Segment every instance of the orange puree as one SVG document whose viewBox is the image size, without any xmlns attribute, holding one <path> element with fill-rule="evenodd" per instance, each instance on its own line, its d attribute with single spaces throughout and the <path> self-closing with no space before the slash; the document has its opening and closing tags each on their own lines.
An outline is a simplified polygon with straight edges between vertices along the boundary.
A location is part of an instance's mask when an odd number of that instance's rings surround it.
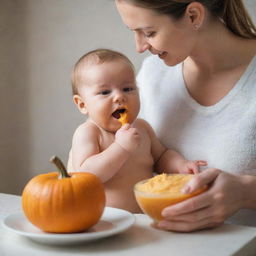
<svg viewBox="0 0 256 256">
<path fill-rule="evenodd" d="M 124 113 L 120 113 L 120 118 L 118 120 L 122 125 L 122 126 L 127 123 L 128 123 L 128 115 L 126 110 Z"/>
<path fill-rule="evenodd" d="M 161 174 L 154 177 L 145 181 L 142 181 L 136 184 L 134 189 L 135 193 L 136 199 L 143 212 L 147 214 L 152 218 L 157 221 L 164 219 L 161 215 L 162 210 L 166 207 L 171 205 L 182 201 L 189 198 L 201 193 L 206 190 L 206 188 L 200 189 L 193 193 L 189 194 L 184 194 L 180 191 L 184 186 L 193 176 L 192 174 L 175 174 L 169 175 L 165 174 Z"/>
</svg>

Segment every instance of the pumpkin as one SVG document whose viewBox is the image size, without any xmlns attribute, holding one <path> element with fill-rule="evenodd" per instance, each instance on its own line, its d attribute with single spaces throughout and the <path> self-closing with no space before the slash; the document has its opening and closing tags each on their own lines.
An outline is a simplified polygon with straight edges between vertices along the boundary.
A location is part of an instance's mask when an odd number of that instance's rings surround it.
<svg viewBox="0 0 256 256">
<path fill-rule="evenodd" d="M 68 173 L 62 163 L 57 157 L 53 157 L 51 161 L 56 164 L 59 169 L 60 173 L 54 172 L 38 175 L 31 179 L 25 187 L 22 194 L 22 207 L 26 216 L 30 222 L 45 232 L 62 233 L 68 233 L 81 232 L 88 229 L 97 223 L 101 217 L 105 206 L 105 197 L 104 186 L 98 177 L 92 173 L 80 172 Z"/>
<path fill-rule="evenodd" d="M 128 115 L 126 110 L 124 113 L 120 113 L 120 118 L 118 120 L 122 125 L 122 126 L 127 123 L 128 123 Z"/>
</svg>

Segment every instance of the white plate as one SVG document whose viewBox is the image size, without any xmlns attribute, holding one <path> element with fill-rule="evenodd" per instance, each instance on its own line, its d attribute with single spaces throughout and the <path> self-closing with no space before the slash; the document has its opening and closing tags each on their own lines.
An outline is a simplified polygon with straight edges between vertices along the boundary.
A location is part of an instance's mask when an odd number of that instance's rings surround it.
<svg viewBox="0 0 256 256">
<path fill-rule="evenodd" d="M 91 241 L 110 236 L 120 233 L 126 230 L 134 224 L 135 219 L 134 215 L 127 211 L 115 208 L 106 207 L 102 216 L 99 222 L 94 226 L 90 229 L 85 232 L 79 233 L 65 234 L 47 233 L 42 231 L 30 223 L 22 212 L 15 213 L 8 216 L 4 219 L 2 223 L 5 228 L 20 235 L 40 243 L 49 244 L 59 245 L 68 244 L 76 244 Z"/>
</svg>

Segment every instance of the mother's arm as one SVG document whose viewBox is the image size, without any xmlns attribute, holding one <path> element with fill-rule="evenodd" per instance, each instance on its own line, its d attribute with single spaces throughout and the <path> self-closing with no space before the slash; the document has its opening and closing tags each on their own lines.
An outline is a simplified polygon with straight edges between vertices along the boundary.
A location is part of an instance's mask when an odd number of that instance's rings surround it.
<svg viewBox="0 0 256 256">
<path fill-rule="evenodd" d="M 207 184 L 211 187 L 204 193 L 174 205 L 165 208 L 162 213 L 165 219 L 157 224 L 157 227 L 162 229 L 174 231 L 188 232 L 208 228 L 217 226 L 223 223 L 227 218 L 231 216 L 240 209 L 247 208 L 256 210 L 256 198 L 255 194 L 256 188 L 256 176 L 246 175 L 234 175 L 215 169 L 207 169 L 194 177 L 184 189 L 188 193 L 192 192 L 201 187 Z"/>
</svg>

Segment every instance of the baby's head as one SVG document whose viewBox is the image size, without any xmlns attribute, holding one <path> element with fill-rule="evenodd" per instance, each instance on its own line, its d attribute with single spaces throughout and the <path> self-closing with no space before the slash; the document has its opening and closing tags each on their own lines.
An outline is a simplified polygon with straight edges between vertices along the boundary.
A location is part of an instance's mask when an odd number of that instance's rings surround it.
<svg viewBox="0 0 256 256">
<path fill-rule="evenodd" d="M 140 105 L 138 90 L 136 84 L 136 80 L 134 67 L 130 60 L 124 55 L 118 52 L 106 49 L 98 49 L 88 53 L 81 57 L 75 65 L 72 74 L 72 82 L 73 98 L 75 103 L 82 114 L 88 115 L 90 121 L 94 122 L 98 126 L 108 131 L 114 132 L 122 126 L 118 120 L 120 112 L 127 111 L 129 123 L 132 123 L 136 118 L 138 114 Z"/>
</svg>

